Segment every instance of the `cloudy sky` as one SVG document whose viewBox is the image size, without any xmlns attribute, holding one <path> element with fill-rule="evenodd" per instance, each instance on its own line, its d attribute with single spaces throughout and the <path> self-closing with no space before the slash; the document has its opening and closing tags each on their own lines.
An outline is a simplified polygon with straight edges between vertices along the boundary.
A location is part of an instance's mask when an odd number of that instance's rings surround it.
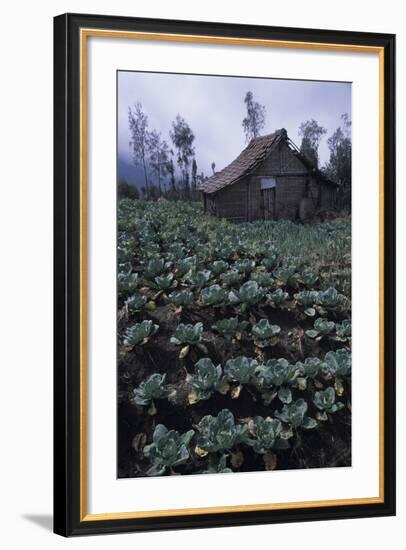
<svg viewBox="0 0 406 550">
<path fill-rule="evenodd" d="M 169 135 L 172 122 L 178 113 L 188 122 L 195 135 L 196 160 L 199 172 L 204 171 L 206 175 L 211 175 L 211 162 L 215 162 L 218 171 L 232 161 L 246 145 L 242 124 L 245 113 L 244 96 L 249 89 L 253 92 L 255 100 L 266 107 L 266 122 L 262 135 L 283 127 L 287 130 L 289 137 L 300 147 L 298 128 L 303 121 L 314 119 L 328 130 L 320 145 L 319 154 L 322 166 L 328 159 L 327 137 L 340 125 L 340 118 L 343 113 L 351 114 L 351 84 L 345 83 L 209 76 L 167 74 L 119 71 L 118 76 L 118 154 L 121 159 L 131 163 L 130 136 L 128 125 L 128 108 L 140 101 L 148 117 L 149 126 L 161 132 L 163 138 L 172 146 Z"/>
</svg>

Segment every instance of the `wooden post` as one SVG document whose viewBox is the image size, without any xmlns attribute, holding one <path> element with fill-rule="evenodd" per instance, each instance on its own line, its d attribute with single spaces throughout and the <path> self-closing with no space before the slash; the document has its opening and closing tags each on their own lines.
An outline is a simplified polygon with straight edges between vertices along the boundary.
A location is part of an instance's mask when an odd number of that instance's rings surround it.
<svg viewBox="0 0 406 550">
<path fill-rule="evenodd" d="M 246 215 L 246 221 L 249 222 L 250 220 L 250 198 L 249 185 L 249 181 L 248 179 L 246 186 L 247 184 L 247 197 L 246 204 L 247 202 Z"/>
</svg>

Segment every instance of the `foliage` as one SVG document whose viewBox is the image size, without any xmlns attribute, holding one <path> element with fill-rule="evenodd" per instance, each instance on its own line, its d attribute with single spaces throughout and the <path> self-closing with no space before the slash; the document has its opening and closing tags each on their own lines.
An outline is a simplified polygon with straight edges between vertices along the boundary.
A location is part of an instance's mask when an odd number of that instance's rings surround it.
<svg viewBox="0 0 406 550">
<path fill-rule="evenodd" d="M 235 304 L 241 303 L 241 310 L 245 311 L 246 308 L 255 305 L 265 296 L 266 290 L 260 287 L 256 281 L 250 280 L 245 283 L 240 287 L 239 291 L 230 291 L 229 295 L 229 299 L 230 303 Z"/>
<path fill-rule="evenodd" d="M 126 332 L 126 336 L 124 340 L 124 344 L 129 347 L 133 347 L 137 345 L 142 345 L 146 344 L 153 335 L 158 331 L 159 327 L 158 325 L 153 323 L 152 320 L 145 320 L 140 323 L 136 323 L 136 324 L 129 327 Z"/>
<path fill-rule="evenodd" d="M 219 284 L 215 284 L 210 286 L 203 289 L 200 296 L 201 301 L 204 306 L 213 306 L 215 307 L 223 305 L 227 299 L 227 293 Z"/>
<path fill-rule="evenodd" d="M 303 363 L 299 362 L 297 364 L 300 370 L 301 374 L 306 377 L 313 378 L 317 377 L 320 373 L 322 369 L 323 364 L 322 360 L 316 357 L 307 357 Z"/>
<path fill-rule="evenodd" d="M 257 346 L 262 347 L 266 346 L 273 345 L 277 342 L 277 337 L 281 330 L 280 326 L 276 325 L 271 325 L 267 319 L 262 319 L 252 327 L 251 333 Z"/>
<path fill-rule="evenodd" d="M 242 122 L 243 129 L 246 137 L 247 142 L 254 138 L 258 137 L 265 124 L 265 106 L 255 101 L 254 100 L 253 94 L 251 91 L 247 91 L 244 100 L 247 112 Z"/>
<path fill-rule="evenodd" d="M 299 370 L 297 365 L 290 364 L 287 360 L 283 358 L 268 360 L 266 364 L 259 366 L 256 373 L 259 387 L 269 388 L 274 386 L 279 387 L 279 386 L 292 384 L 296 379 L 299 373 Z"/>
<path fill-rule="evenodd" d="M 162 475 L 169 468 L 171 469 L 184 463 L 188 460 L 189 456 L 188 446 L 195 432 L 191 430 L 181 435 L 175 430 L 168 430 L 163 424 L 158 424 L 154 431 L 152 443 L 144 447 L 143 452 L 145 457 L 149 459 L 152 465 L 146 473 L 150 476 Z"/>
<path fill-rule="evenodd" d="M 146 201 L 119 197 L 117 247 L 118 271 L 118 397 L 121 411 L 131 410 L 127 403 L 143 403 L 136 410 L 136 422 L 124 412 L 119 415 L 134 439 L 133 446 L 136 451 L 124 459 L 123 475 L 211 473 L 269 468 L 317 467 L 334 463 L 348 464 L 349 454 L 342 456 L 341 449 L 350 451 L 351 377 L 351 228 L 348 218 L 312 224 L 300 224 L 288 221 L 259 221 L 237 225 L 203 214 L 201 205 L 184 202 Z M 161 440 L 161 450 L 149 451 L 155 424 L 153 416 L 178 435 Z M 180 450 L 179 438 L 193 427 L 197 432 L 190 450 Z M 321 436 L 312 436 L 300 430 L 317 427 Z M 318 331 L 314 339 L 308 337 L 306 331 Z M 143 448 L 155 456 L 142 458 Z M 152 345 L 141 347 L 152 338 Z M 154 402 L 162 403 L 157 412 Z"/>
<path fill-rule="evenodd" d="M 172 292 L 169 296 L 169 299 L 177 306 L 188 306 L 192 304 L 194 300 L 194 296 L 192 292 L 186 289 L 185 290 L 177 291 Z"/>
<path fill-rule="evenodd" d="M 321 138 L 327 131 L 324 127 L 320 126 L 316 120 L 312 119 L 305 122 L 300 125 L 299 130 L 299 134 L 302 138 L 301 147 L 300 146 L 301 151 L 308 159 L 314 166 L 318 167 L 318 150 Z"/>
<path fill-rule="evenodd" d="M 174 275 L 172 273 L 168 273 L 168 274 L 155 277 L 155 283 L 159 289 L 166 290 L 170 288 L 173 284 Z"/>
<path fill-rule="evenodd" d="M 174 335 L 170 340 L 173 344 L 177 345 L 184 344 L 196 344 L 200 341 L 203 329 L 203 323 L 199 322 L 193 325 L 191 324 L 184 324 L 182 323 L 177 326 Z"/>
<path fill-rule="evenodd" d="M 139 293 L 135 293 L 128 298 L 125 303 L 127 308 L 129 312 L 136 312 L 141 310 L 146 303 L 148 298 L 144 295 Z"/>
<path fill-rule="evenodd" d="M 232 318 L 219 319 L 216 323 L 212 325 L 212 330 L 216 331 L 224 336 L 229 340 L 236 336 L 239 337 L 246 328 L 249 322 L 245 321 L 241 321 L 236 317 L 230 317 Z"/>
<path fill-rule="evenodd" d="M 269 272 L 261 271 L 256 271 L 252 273 L 251 274 L 251 279 L 257 282 L 261 287 L 268 288 L 272 287 L 275 283 L 275 281 L 271 274 Z"/>
<path fill-rule="evenodd" d="M 165 385 L 166 374 L 153 373 L 147 380 L 142 382 L 138 387 L 133 390 L 133 402 L 139 405 L 149 405 L 153 400 L 160 399 L 165 399 L 172 396 L 176 393 L 176 390 L 170 388 Z"/>
<path fill-rule="evenodd" d="M 342 409 L 344 405 L 340 402 L 336 402 L 336 396 L 334 388 L 330 386 L 323 391 L 315 392 L 314 403 L 318 409 L 322 411 L 322 413 L 327 413 L 332 414 Z M 323 421 L 327 417 L 322 417 Z"/>
<path fill-rule="evenodd" d="M 144 276 L 149 279 L 153 279 L 159 275 L 164 272 L 165 266 L 165 262 L 164 258 L 151 258 L 153 259 L 149 260 L 145 268 L 144 272 Z"/>
<path fill-rule="evenodd" d="M 289 424 L 292 428 L 296 429 L 300 427 L 304 429 L 314 429 L 317 425 L 317 421 L 313 418 L 306 416 L 308 406 L 305 400 L 301 398 L 289 404 L 285 404 L 282 409 L 282 411 L 276 411 L 275 416 L 283 422 Z"/>
<path fill-rule="evenodd" d="M 338 377 L 345 377 L 350 375 L 351 371 L 351 354 L 345 349 L 340 349 L 336 351 L 329 351 L 325 356 L 323 363 L 323 370 L 333 376 Z"/>
<path fill-rule="evenodd" d="M 200 472 L 204 474 L 225 473 L 230 473 L 232 472 L 231 468 L 227 467 L 227 455 L 224 454 L 219 457 L 215 455 L 210 455 L 209 458 L 208 465 L 207 469 Z"/>
<path fill-rule="evenodd" d="M 243 384 L 254 383 L 255 381 L 256 367 L 257 369 L 258 364 L 256 360 L 244 356 L 241 356 L 228 360 L 225 365 L 224 370 L 225 375 L 229 381 L 233 382 L 237 382 Z"/>
<path fill-rule="evenodd" d="M 314 329 L 306 330 L 306 334 L 309 338 L 316 339 L 320 339 L 324 336 L 331 334 L 335 330 L 336 324 L 332 321 L 328 321 L 322 318 L 317 318 L 314 323 Z"/>
<path fill-rule="evenodd" d="M 198 433 L 197 440 L 197 447 L 203 451 L 209 453 L 226 451 L 231 449 L 239 443 L 245 442 L 248 437 L 248 429 L 247 425 L 240 425 L 236 424 L 234 417 L 231 411 L 227 409 L 222 409 L 216 418 L 211 415 L 207 415 L 202 418 L 197 426 Z"/>
<path fill-rule="evenodd" d="M 250 431 L 254 439 L 249 439 L 246 443 L 252 447 L 255 453 L 260 454 L 264 454 L 275 447 L 278 442 L 278 438 L 282 431 L 283 427 L 281 422 L 277 419 L 265 418 L 256 416 L 253 421 L 250 427 Z"/>
<path fill-rule="evenodd" d="M 194 366 L 194 374 L 188 378 L 188 383 L 193 389 L 192 393 L 188 395 L 190 404 L 209 399 L 213 393 L 217 390 L 223 393 L 227 388 L 223 379 L 221 365 L 215 366 L 210 358 L 201 358 Z"/>
<path fill-rule="evenodd" d="M 217 276 L 225 272 L 226 272 L 229 267 L 229 265 L 226 261 L 222 260 L 215 260 L 210 266 L 213 273 Z"/>
<path fill-rule="evenodd" d="M 352 325 L 351 320 L 347 319 L 348 320 L 343 320 L 342 323 L 337 323 L 336 326 L 336 340 L 343 341 L 345 341 L 351 338 L 352 329 Z"/>
<path fill-rule="evenodd" d="M 137 287 L 138 281 L 138 274 L 134 273 L 119 272 L 117 280 L 118 280 L 118 291 L 123 295 L 128 295 L 133 292 L 134 292 Z"/>
<path fill-rule="evenodd" d="M 280 306 L 284 304 L 288 299 L 289 298 L 289 294 L 281 289 L 279 288 L 273 292 L 269 294 L 268 293 L 268 298 L 272 301 L 275 306 Z"/>
</svg>

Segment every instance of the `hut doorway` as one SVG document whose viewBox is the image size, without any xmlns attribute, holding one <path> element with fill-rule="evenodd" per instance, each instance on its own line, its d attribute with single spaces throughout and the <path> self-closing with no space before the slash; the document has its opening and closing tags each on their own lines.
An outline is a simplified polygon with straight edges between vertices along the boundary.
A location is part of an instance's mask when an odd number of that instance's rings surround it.
<svg viewBox="0 0 406 550">
<path fill-rule="evenodd" d="M 264 219 L 268 220 L 272 220 L 276 219 L 276 179 L 271 177 L 267 177 L 265 178 L 261 178 L 261 188 L 263 211 L 263 215 Z"/>
</svg>

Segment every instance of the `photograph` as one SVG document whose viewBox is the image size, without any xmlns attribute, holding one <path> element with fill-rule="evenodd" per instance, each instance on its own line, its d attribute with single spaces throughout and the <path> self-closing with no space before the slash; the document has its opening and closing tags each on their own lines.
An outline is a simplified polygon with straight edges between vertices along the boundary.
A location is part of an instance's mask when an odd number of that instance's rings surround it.
<svg viewBox="0 0 406 550">
<path fill-rule="evenodd" d="M 117 186 L 117 477 L 121 478 L 351 467 L 351 167 L 352 151 L 351 118 L 352 83 L 340 82 L 117 70 L 117 180 L 105 184 Z"/>
</svg>

